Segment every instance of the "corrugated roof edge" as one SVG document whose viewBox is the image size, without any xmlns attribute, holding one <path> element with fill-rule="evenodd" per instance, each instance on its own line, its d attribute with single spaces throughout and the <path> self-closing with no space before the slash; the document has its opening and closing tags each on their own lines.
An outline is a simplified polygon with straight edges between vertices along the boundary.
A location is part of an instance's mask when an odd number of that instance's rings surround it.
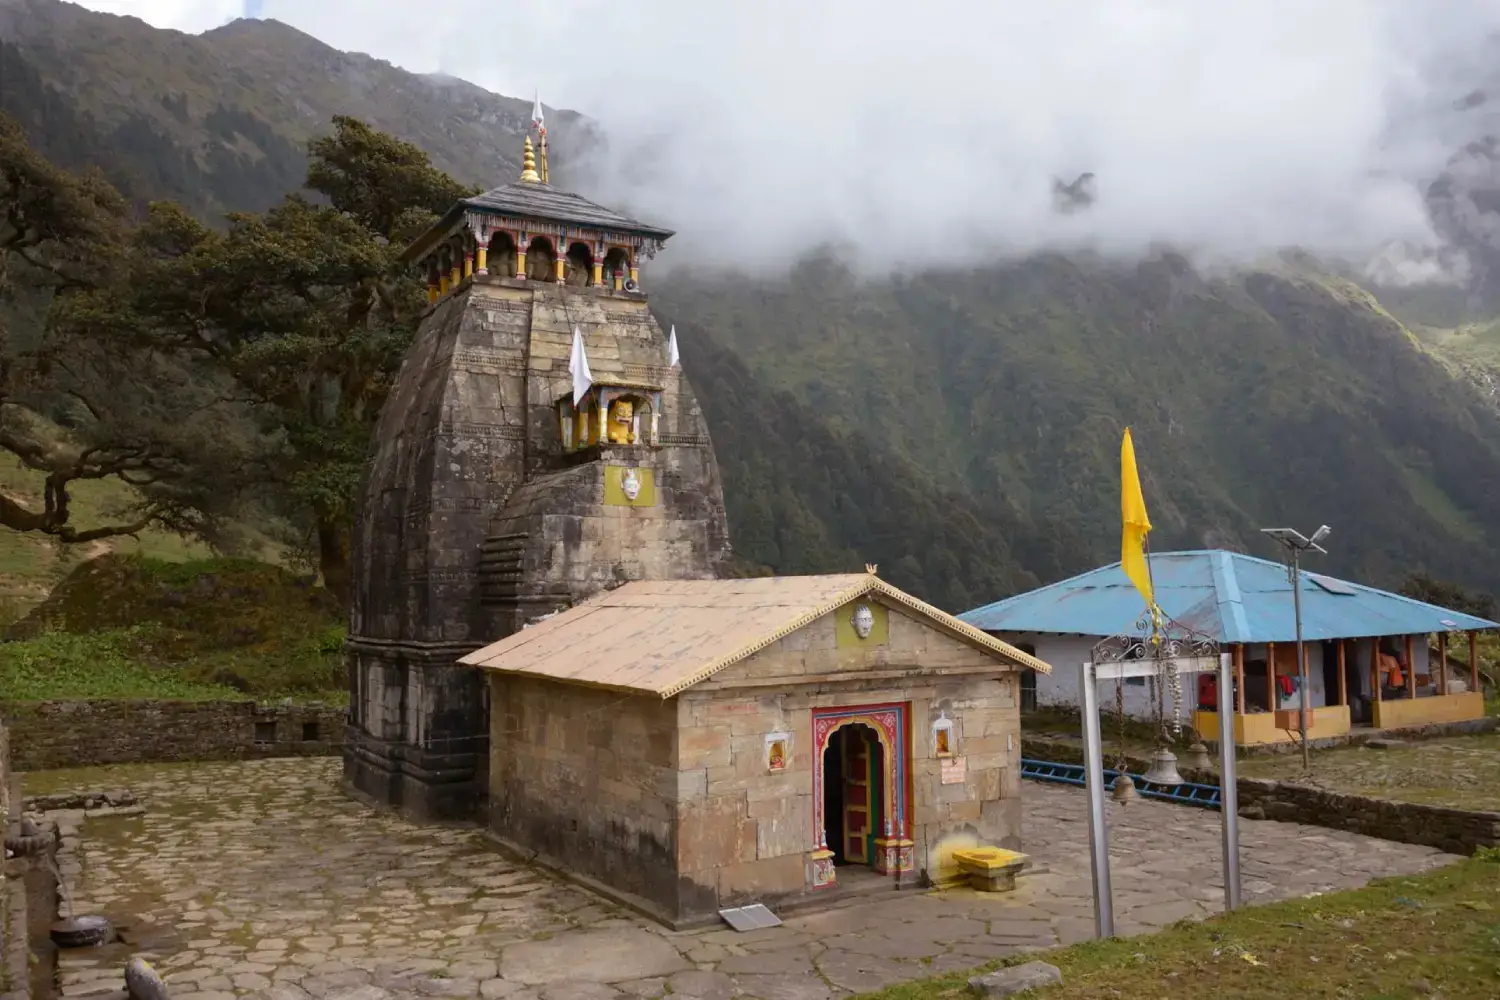
<svg viewBox="0 0 1500 1000">
<path fill-rule="evenodd" d="M 1233 621 L 1239 631 L 1237 637 L 1232 638 L 1226 635 L 1224 642 L 1247 641 L 1241 637 L 1249 635 L 1249 625 L 1244 616 L 1243 599 L 1233 567 L 1233 559 L 1243 559 L 1274 568 L 1283 568 L 1285 564 L 1247 554 L 1219 549 L 1179 550 L 1152 554 L 1152 558 L 1167 557 L 1208 556 L 1212 564 L 1220 559 L 1228 563 L 1225 583 L 1233 581 L 1235 593 L 1241 602 L 1232 615 Z M 1473 624 L 1462 626 L 1467 630 L 1500 629 L 1500 623 L 1414 599 L 1401 594 L 1346 580 L 1340 580 L 1359 592 L 1389 597 L 1408 604 L 1445 615 L 1455 615 Z M 966 623 L 968 619 L 982 616 L 1015 601 L 1067 586 L 1092 575 L 1119 567 L 1121 563 L 1116 561 L 1033 590 L 1014 595 L 964 612 L 958 618 Z M 1216 577 L 1220 567 L 1214 566 Z"/>
<path fill-rule="evenodd" d="M 897 589 L 871 574 L 864 582 L 837 595 L 831 600 L 797 617 L 739 650 L 712 662 L 690 678 L 662 691 L 663 699 L 672 697 L 718 672 L 767 648 L 774 643 L 851 601 L 871 593 L 878 593 L 912 609 L 970 642 L 1014 660 L 1025 668 L 1048 674 L 1052 672 L 1049 664 L 1005 642 Z"/>
</svg>

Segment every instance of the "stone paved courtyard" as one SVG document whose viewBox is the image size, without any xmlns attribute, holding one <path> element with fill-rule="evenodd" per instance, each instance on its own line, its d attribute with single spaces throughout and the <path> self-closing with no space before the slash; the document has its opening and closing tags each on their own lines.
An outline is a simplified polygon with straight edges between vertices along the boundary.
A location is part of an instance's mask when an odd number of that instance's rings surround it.
<svg viewBox="0 0 1500 1000">
<path fill-rule="evenodd" d="M 1024 781 L 1026 846 L 1042 871 L 1022 879 L 1014 893 L 883 891 L 822 912 L 790 917 L 783 927 L 743 934 L 725 928 L 672 933 L 581 889 L 504 856 L 475 829 L 418 827 L 348 800 L 338 791 L 339 760 L 326 758 L 120 768 L 28 776 L 27 793 L 129 788 L 147 807 L 143 816 L 93 818 L 83 822 L 73 881 L 78 913 L 102 912 L 124 928 L 127 942 L 61 956 L 62 993 L 71 998 L 120 987 L 122 966 L 132 953 L 146 954 L 167 976 L 175 1000 L 230 1000 L 235 997 L 320 998 L 358 987 L 358 1000 L 379 1000 L 378 987 L 401 994 L 536 1000 L 649 997 L 797 1000 L 842 996 L 974 965 L 1019 951 L 1070 943 L 1093 936 L 1083 790 Z M 1118 930 L 1129 935 L 1219 911 L 1221 902 L 1218 814 L 1213 812 L 1146 800 L 1123 809 L 1110 804 Z M 1242 820 L 1244 889 L 1251 903 L 1361 885 L 1375 876 L 1414 872 L 1456 860 L 1437 851 L 1312 827 Z"/>
</svg>

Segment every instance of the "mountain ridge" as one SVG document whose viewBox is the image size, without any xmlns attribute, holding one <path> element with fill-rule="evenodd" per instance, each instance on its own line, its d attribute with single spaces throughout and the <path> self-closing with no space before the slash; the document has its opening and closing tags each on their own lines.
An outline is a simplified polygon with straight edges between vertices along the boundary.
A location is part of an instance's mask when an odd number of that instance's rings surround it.
<svg viewBox="0 0 1500 1000">
<path fill-rule="evenodd" d="M 733 538 L 740 557 L 765 572 L 847 571 L 875 561 L 894 582 L 955 611 L 1118 559 L 1118 444 L 1123 425 L 1134 427 L 1158 548 L 1228 547 L 1274 556 L 1256 532 L 1261 525 L 1333 523 L 1334 542 L 1320 569 L 1393 588 L 1412 570 L 1500 589 L 1500 426 L 1493 393 L 1485 397 L 1489 333 L 1458 343 L 1451 327 L 1420 323 L 1432 310 L 1383 297 L 1308 260 L 1223 275 L 1201 275 L 1174 253 L 1124 265 L 1044 254 L 1019 262 L 861 279 L 827 253 L 794 262 L 785 278 L 711 275 L 684 266 L 646 279 L 664 326 L 674 321 L 723 465 Z M 170 196 L 208 219 L 231 209 L 259 210 L 300 184 L 306 141 L 336 113 L 353 115 L 420 146 L 461 181 L 492 184 L 513 174 L 530 104 L 457 81 L 427 79 L 366 56 L 344 54 L 284 25 L 242 20 L 194 37 L 79 10 L 58 21 L 59 0 L 0 0 L 0 109 L 17 115 L 64 166 L 98 163 L 136 200 Z M 596 135 L 583 115 L 547 110 L 556 167 L 565 168 Z M 339 69 L 319 78 L 298 60 Z M 39 12 L 19 30 L 14 11 Z"/>
</svg>

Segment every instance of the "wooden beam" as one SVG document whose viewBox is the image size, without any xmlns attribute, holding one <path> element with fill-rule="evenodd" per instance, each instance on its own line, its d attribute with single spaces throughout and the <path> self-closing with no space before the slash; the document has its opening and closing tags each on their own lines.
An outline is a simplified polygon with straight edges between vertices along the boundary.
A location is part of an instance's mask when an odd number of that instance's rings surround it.
<svg viewBox="0 0 1500 1000">
<path fill-rule="evenodd" d="M 1382 687 L 1379 661 L 1380 637 L 1372 637 L 1371 675 L 1373 686 L 1373 694 L 1374 702 L 1378 704 L 1382 701 Z"/>
<path fill-rule="evenodd" d="M 1416 678 L 1414 664 L 1414 647 L 1413 636 L 1409 634 L 1404 637 L 1404 644 L 1406 663 L 1406 675 L 1408 698 L 1416 699 Z"/>
<path fill-rule="evenodd" d="M 1439 695 L 1447 695 L 1447 636 L 1446 632 L 1438 632 L 1438 652 L 1439 662 L 1437 687 Z"/>
<path fill-rule="evenodd" d="M 1483 694 L 1480 684 L 1477 651 L 1477 632 L 1471 630 L 1468 634 L 1468 656 L 1471 679 L 1471 691 Z"/>
<path fill-rule="evenodd" d="M 1267 649 L 1266 665 L 1267 679 L 1266 684 L 1267 704 L 1267 710 L 1274 712 L 1277 708 L 1275 673 L 1275 642 L 1267 642 Z"/>
<path fill-rule="evenodd" d="M 1237 714 L 1245 715 L 1245 689 L 1244 666 L 1244 647 L 1243 643 L 1234 645 L 1233 656 L 1236 682 L 1235 703 Z"/>
<path fill-rule="evenodd" d="M 1346 675 L 1346 644 L 1344 639 L 1338 639 L 1337 644 L 1337 670 L 1338 674 L 1337 691 L 1337 705 L 1342 706 L 1348 704 L 1347 680 Z"/>
</svg>

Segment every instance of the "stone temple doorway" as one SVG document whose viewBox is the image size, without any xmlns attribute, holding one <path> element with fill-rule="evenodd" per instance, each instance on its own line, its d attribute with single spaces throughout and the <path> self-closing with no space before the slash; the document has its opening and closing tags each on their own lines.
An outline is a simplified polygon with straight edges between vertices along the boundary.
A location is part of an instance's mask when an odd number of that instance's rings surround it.
<svg viewBox="0 0 1500 1000">
<path fill-rule="evenodd" d="M 863 865 L 884 875 L 913 870 L 909 803 L 911 799 L 910 705 L 905 703 L 818 709 L 813 711 L 814 849 L 810 858 L 810 884 L 813 889 L 835 885 L 837 866 Z"/>
<path fill-rule="evenodd" d="M 832 852 L 834 865 L 860 864 L 873 865 L 876 859 L 874 840 L 882 831 L 881 824 L 888 811 L 885 801 L 883 751 L 875 731 L 867 726 L 855 723 L 844 726 L 832 733 L 823 754 L 825 842 Z"/>
</svg>

